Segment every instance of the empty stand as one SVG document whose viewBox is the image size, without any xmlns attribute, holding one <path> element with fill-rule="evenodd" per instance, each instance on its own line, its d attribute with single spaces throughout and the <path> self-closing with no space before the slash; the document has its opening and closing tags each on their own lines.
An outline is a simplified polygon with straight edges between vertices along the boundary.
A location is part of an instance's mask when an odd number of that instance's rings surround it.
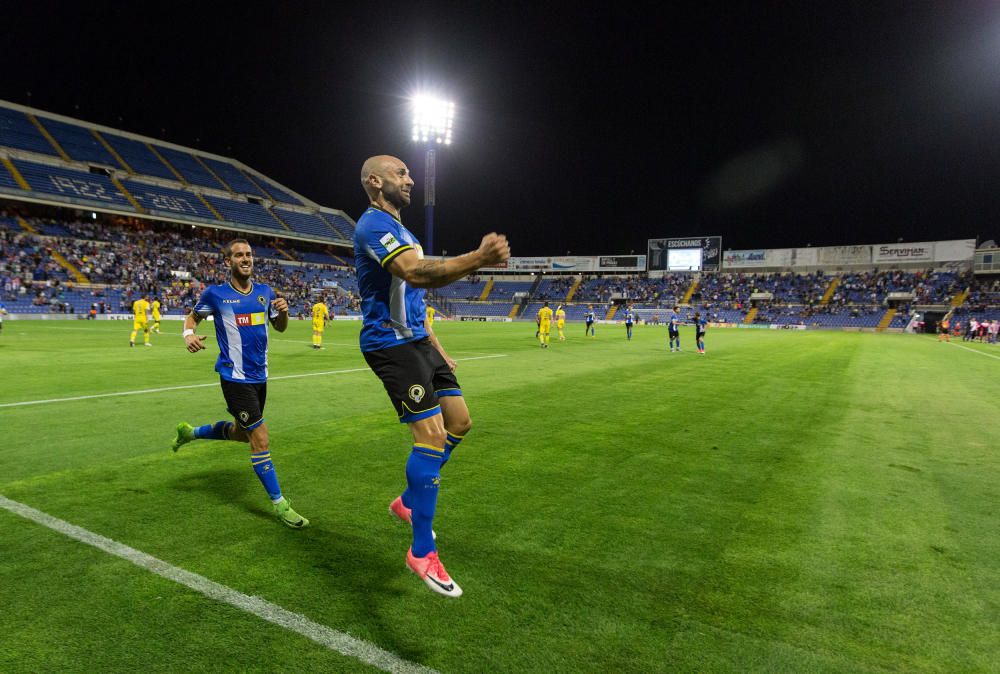
<svg viewBox="0 0 1000 674">
<path fill-rule="evenodd" d="M 10 108 L 0 107 L 0 145 L 13 148 L 55 156 L 58 156 L 54 148 L 24 113 Z"/>
<path fill-rule="evenodd" d="M 60 197 L 112 206 L 122 210 L 135 211 L 127 199 L 116 189 L 108 176 L 60 167 L 34 163 L 21 160 L 13 160 L 14 165 L 34 191 Z"/>
<path fill-rule="evenodd" d="M 309 235 L 327 238 L 335 236 L 339 237 L 339 234 L 332 229 L 325 221 L 315 214 L 306 213 L 278 208 L 274 208 L 278 216 L 294 231 Z"/>
<path fill-rule="evenodd" d="M 263 207 L 257 204 L 209 196 L 205 196 L 206 200 L 227 220 L 237 223 L 247 224 L 284 233 L 288 231 Z"/>
<path fill-rule="evenodd" d="M 189 153 L 162 146 L 155 146 L 156 150 L 189 184 L 221 190 L 226 190 L 226 186 L 222 184 L 193 156 Z"/>
<path fill-rule="evenodd" d="M 67 123 L 42 117 L 36 117 L 39 121 L 58 143 L 72 160 L 97 163 L 117 168 L 120 167 L 119 163 L 97 139 L 87 127 Z"/>
<path fill-rule="evenodd" d="M 141 206 L 151 213 L 161 215 L 177 215 L 214 220 L 214 216 L 198 197 L 194 193 L 141 182 L 133 180 L 123 179 L 121 183 Z"/>
<path fill-rule="evenodd" d="M 352 240 L 354 235 L 354 226 L 345 218 L 337 214 L 325 213 L 318 214 L 339 236 L 337 237 L 347 240 Z"/>
<path fill-rule="evenodd" d="M 211 158 L 202 156 L 201 160 L 207 166 L 236 193 L 241 194 L 247 194 L 259 197 L 268 197 L 259 189 L 234 165 Z"/>
<path fill-rule="evenodd" d="M 136 174 L 150 176 L 172 180 L 176 179 L 174 175 L 164 163 L 142 142 L 132 139 L 105 132 L 100 135 L 111 145 L 127 164 L 130 169 Z"/>
</svg>

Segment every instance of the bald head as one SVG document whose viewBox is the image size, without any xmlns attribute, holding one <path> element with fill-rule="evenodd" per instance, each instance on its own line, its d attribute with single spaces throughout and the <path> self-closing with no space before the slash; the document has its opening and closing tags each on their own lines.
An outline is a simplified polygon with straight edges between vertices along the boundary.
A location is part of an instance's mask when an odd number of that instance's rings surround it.
<svg viewBox="0 0 1000 674">
<path fill-rule="evenodd" d="M 376 195 L 378 190 L 371 185 L 371 178 L 373 175 L 383 179 L 387 173 L 391 173 L 393 168 L 399 165 L 403 165 L 403 162 L 397 158 L 390 155 L 379 155 L 368 158 L 364 163 L 361 170 L 361 181 L 366 193 L 373 197 L 373 188 Z"/>
<path fill-rule="evenodd" d="M 413 185 L 413 181 L 404 162 L 398 158 L 390 155 L 379 155 L 368 158 L 364 163 L 361 172 L 361 181 L 367 195 L 373 203 L 387 202 L 398 209 L 408 205 L 410 201 L 410 190 Z"/>
</svg>

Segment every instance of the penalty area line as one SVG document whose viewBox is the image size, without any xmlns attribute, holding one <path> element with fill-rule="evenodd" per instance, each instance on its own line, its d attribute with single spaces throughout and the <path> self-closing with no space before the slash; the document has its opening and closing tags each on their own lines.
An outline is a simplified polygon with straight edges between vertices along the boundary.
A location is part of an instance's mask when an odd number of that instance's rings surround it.
<svg viewBox="0 0 1000 674">
<path fill-rule="evenodd" d="M 36 405 L 104 398 L 136 395 L 211 387 L 218 386 L 218 383 L 205 383 L 201 384 L 184 385 L 147 389 L 95 394 L 49 399 L 6 403 L 0 403 L 0 408 Z M 305 378 L 307 377 L 324 376 L 371 371 L 367 366 L 362 368 L 355 368 L 269 377 L 269 381 Z M 461 362 L 507 357 L 507 354 L 491 354 L 487 355 L 454 359 Z"/>
<path fill-rule="evenodd" d="M 403 659 L 371 643 L 325 626 L 259 597 L 247 595 L 197 574 L 190 572 L 123 544 L 49 515 L 31 507 L 0 495 L 0 507 L 12 513 L 85 544 L 117 557 L 215 600 L 229 605 L 301 635 L 332 651 L 358 660 L 388 672 L 435 672 L 437 671 Z"/>
</svg>

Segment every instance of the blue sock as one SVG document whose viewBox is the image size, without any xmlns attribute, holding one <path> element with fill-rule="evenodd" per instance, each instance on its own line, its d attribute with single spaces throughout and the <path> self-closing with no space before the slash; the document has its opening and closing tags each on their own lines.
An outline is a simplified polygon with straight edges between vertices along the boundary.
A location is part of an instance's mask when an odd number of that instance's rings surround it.
<svg viewBox="0 0 1000 674">
<path fill-rule="evenodd" d="M 444 456 L 441 465 L 442 468 L 449 460 L 454 449 L 461 443 L 465 436 L 460 436 L 446 431 L 446 441 L 444 449 Z"/>
<path fill-rule="evenodd" d="M 270 451 L 261 453 L 251 454 L 251 460 L 253 468 L 259 479 L 272 501 L 273 502 L 281 501 L 282 495 L 277 476 L 270 455 Z"/>
<path fill-rule="evenodd" d="M 208 424 L 194 428 L 194 436 L 196 439 L 227 440 L 227 427 L 233 422 L 223 421 L 219 421 L 214 424 Z"/>
<path fill-rule="evenodd" d="M 444 451 L 427 445 L 414 444 L 406 466 L 406 473 L 412 510 L 412 523 L 413 537 L 412 552 L 415 557 L 423 557 L 436 549 L 432 532 L 432 527 L 440 479 L 440 468 Z"/>
</svg>

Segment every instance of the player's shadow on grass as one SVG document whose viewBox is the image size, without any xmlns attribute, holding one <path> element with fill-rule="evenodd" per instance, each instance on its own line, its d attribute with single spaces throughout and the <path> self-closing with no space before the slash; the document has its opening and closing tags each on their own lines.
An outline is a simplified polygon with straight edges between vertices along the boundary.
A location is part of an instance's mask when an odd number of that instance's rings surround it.
<svg viewBox="0 0 1000 674">
<path fill-rule="evenodd" d="M 256 479 L 248 469 L 220 468 L 187 475 L 171 484 L 179 492 L 196 493 L 226 506 L 236 506 L 262 521 L 261 526 L 275 527 L 280 536 L 285 566 L 313 570 L 300 580 L 304 583 L 313 583 L 318 596 L 351 603 L 351 614 L 368 627 L 377 644 L 401 657 L 418 662 L 425 660 L 426 654 L 415 635 L 401 632 L 395 614 L 401 601 L 405 602 L 409 591 L 400 588 L 399 579 L 405 575 L 418 593 L 426 592 L 422 583 L 405 568 L 402 556 L 405 552 L 405 543 L 401 544 L 397 554 L 388 553 L 377 538 L 344 533 L 335 513 L 312 513 L 307 506 L 296 501 L 296 508 L 312 521 L 307 529 L 295 532 L 276 521 Z M 329 625 L 336 630 L 343 626 Z"/>
<path fill-rule="evenodd" d="M 248 471 L 228 468 L 205 471 L 187 475 L 173 484 L 173 488 L 185 492 L 198 492 L 227 505 L 238 505 L 249 513 L 266 517 L 271 517 L 269 510 L 263 509 L 260 488 L 256 481 L 248 479 Z M 254 477 L 251 473 L 250 478 Z"/>
</svg>

